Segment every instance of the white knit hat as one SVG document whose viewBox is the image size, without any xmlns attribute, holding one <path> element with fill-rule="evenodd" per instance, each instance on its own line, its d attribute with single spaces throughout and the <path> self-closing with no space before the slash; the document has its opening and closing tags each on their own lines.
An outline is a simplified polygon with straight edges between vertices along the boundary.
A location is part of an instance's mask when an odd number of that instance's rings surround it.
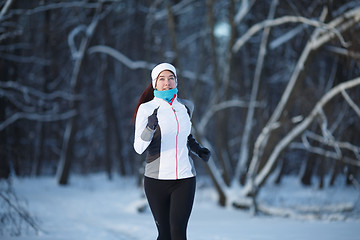
<svg viewBox="0 0 360 240">
<path fill-rule="evenodd" d="M 156 83 L 157 78 L 162 71 L 167 70 L 171 71 L 175 76 L 176 80 L 177 79 L 176 70 L 174 66 L 168 63 L 161 63 L 154 67 L 151 73 L 152 83 L 153 88 L 155 89 Z"/>
</svg>

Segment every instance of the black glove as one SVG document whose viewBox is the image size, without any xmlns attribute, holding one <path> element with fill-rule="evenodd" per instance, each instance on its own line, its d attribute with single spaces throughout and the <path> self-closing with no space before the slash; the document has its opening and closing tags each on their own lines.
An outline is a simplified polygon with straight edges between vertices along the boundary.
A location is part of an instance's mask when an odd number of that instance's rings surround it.
<svg viewBox="0 0 360 240">
<path fill-rule="evenodd" d="M 148 121 L 147 125 L 150 129 L 155 130 L 158 124 L 158 120 L 157 115 L 158 108 L 156 108 L 153 113 L 153 114 L 148 117 Z"/>
<path fill-rule="evenodd" d="M 209 160 L 211 154 L 209 150 L 208 149 L 203 147 L 196 141 L 192 135 L 191 133 L 188 137 L 188 145 L 191 151 L 193 151 L 195 153 L 202 159 L 206 162 Z"/>
<path fill-rule="evenodd" d="M 198 151 L 198 156 L 206 162 L 208 162 L 209 159 L 211 155 L 211 153 L 208 149 L 204 147 L 200 147 Z"/>
</svg>

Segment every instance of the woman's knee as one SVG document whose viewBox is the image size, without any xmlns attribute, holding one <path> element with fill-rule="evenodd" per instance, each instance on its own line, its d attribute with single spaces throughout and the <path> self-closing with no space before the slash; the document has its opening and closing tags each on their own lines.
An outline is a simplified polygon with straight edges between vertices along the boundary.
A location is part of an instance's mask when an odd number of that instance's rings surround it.
<svg viewBox="0 0 360 240">
<path fill-rule="evenodd" d="M 185 226 L 182 224 L 172 224 L 171 227 L 171 240 L 186 240 L 186 224 Z"/>
</svg>

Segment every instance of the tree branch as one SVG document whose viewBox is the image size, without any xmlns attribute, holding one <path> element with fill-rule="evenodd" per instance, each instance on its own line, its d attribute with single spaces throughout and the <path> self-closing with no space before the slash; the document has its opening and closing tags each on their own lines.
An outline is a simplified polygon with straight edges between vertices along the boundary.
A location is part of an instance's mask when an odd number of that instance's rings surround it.
<svg viewBox="0 0 360 240">
<path fill-rule="evenodd" d="M 310 39 L 316 39 L 320 33 L 320 29 L 315 29 L 310 37 L 299 59 L 280 100 L 268 121 L 258 137 L 255 142 L 252 158 L 249 167 L 248 176 L 253 176 L 257 170 L 258 163 L 263 155 L 263 151 L 267 145 L 272 130 L 276 129 L 275 125 L 279 125 L 278 120 L 282 114 L 288 103 L 291 95 L 298 81 L 300 74 L 304 69 L 304 66 L 312 50 L 313 41 Z M 322 21 L 324 20 L 327 14 L 327 10 L 328 9 L 324 8 L 321 14 L 320 19 Z"/>
<path fill-rule="evenodd" d="M 348 56 L 355 59 L 360 59 L 360 53 L 358 52 L 352 51 L 347 49 L 331 46 L 326 46 L 326 49 L 330 51 L 331 52 L 344 56 Z"/>
<path fill-rule="evenodd" d="M 36 97 L 42 100 L 47 100 L 47 101 L 51 100 L 62 99 L 72 101 L 81 99 L 79 95 L 76 96 L 63 91 L 55 91 L 51 93 L 45 93 L 38 90 L 37 89 L 22 85 L 17 82 L 11 81 L 4 82 L 0 81 L 0 91 L 1 95 L 6 95 L 6 90 L 2 91 L 1 89 L 9 89 L 15 91 L 21 92 L 24 96 L 28 96 L 31 95 Z"/>
<path fill-rule="evenodd" d="M 360 118 L 360 109 L 351 98 L 346 92 L 345 89 L 341 89 L 341 94 L 342 94 L 344 98 L 355 112 Z"/>
<path fill-rule="evenodd" d="M 108 46 L 102 45 L 96 45 L 98 46 L 89 47 L 88 52 L 90 55 L 96 53 L 103 53 L 111 56 L 129 68 L 134 70 L 137 69 L 141 69 L 152 70 L 152 68 L 156 65 L 155 63 L 151 63 L 144 61 L 135 61 L 129 58 L 128 57 L 117 50 Z M 199 80 L 208 84 L 211 84 L 210 78 L 205 75 L 200 76 L 200 77 L 195 73 L 191 71 L 183 70 L 185 71 L 181 71 L 181 75 L 186 78 L 193 80 L 199 78 Z"/>
<path fill-rule="evenodd" d="M 352 151 L 356 157 L 358 157 L 360 161 L 360 147 L 354 145 L 348 142 L 329 141 L 322 136 L 319 135 L 309 131 L 306 131 L 306 132 L 302 137 L 303 142 L 306 147 L 311 145 L 307 138 L 320 142 L 325 145 L 332 147 L 336 146 Z"/>
<path fill-rule="evenodd" d="M 228 108 L 234 107 L 247 108 L 249 105 L 249 103 L 241 100 L 237 100 L 235 99 L 233 100 L 225 101 L 215 105 L 212 105 L 210 108 L 202 118 L 200 121 L 198 125 L 198 132 L 203 136 L 206 126 L 210 120 L 213 115 L 217 112 Z M 258 102 L 256 102 L 254 107 L 258 107 L 262 105 Z"/>
<path fill-rule="evenodd" d="M 356 8 L 348 12 L 337 18 L 328 24 L 316 20 L 312 20 L 304 17 L 298 16 L 285 16 L 272 20 L 266 20 L 254 25 L 244 34 L 235 43 L 233 47 L 233 51 L 238 52 L 241 47 L 254 35 L 261 30 L 266 27 L 270 27 L 277 26 L 288 23 L 301 23 L 318 28 L 320 28 L 331 32 L 322 36 L 325 37 L 330 35 L 328 34 L 335 34 L 339 39 L 342 45 L 346 47 L 348 44 L 344 40 L 340 33 L 348 27 L 343 26 L 340 31 L 335 27 L 338 25 L 344 20 L 347 19 L 352 18 L 355 23 L 360 21 L 359 17 L 360 13 L 360 8 Z M 353 25 L 354 23 L 349 20 L 348 23 Z M 323 44 L 323 42 L 319 40 L 320 43 Z"/>
<path fill-rule="evenodd" d="M 8 118 L 4 121 L 0 123 L 0 132 L 13 123 L 20 119 L 24 119 L 37 121 L 44 122 L 51 122 L 64 120 L 69 119 L 75 116 L 78 113 L 74 110 L 70 110 L 70 111 L 63 113 L 47 113 L 43 114 L 37 113 L 30 113 L 18 112 L 14 114 Z"/>
<path fill-rule="evenodd" d="M 256 186 L 262 185 L 270 174 L 272 169 L 278 158 L 280 154 L 287 146 L 309 126 L 327 103 L 333 98 L 344 90 L 356 87 L 360 85 L 360 77 L 350 80 L 336 86 L 327 93 L 318 101 L 313 109 L 309 115 L 300 123 L 289 132 L 276 146 L 272 152 L 267 160 L 265 166 L 261 170 L 257 176 L 256 175 L 255 182 Z M 249 181 L 244 188 L 245 194 L 250 190 L 249 185 Z"/>
<path fill-rule="evenodd" d="M 4 194 L 1 191 L 0 193 L 0 198 L 8 205 L 8 209 L 11 209 L 23 220 L 37 233 L 38 233 L 40 232 L 40 228 L 37 223 L 24 208 L 20 205 L 16 196 L 13 192 L 10 196 L 12 195 L 12 197 L 9 197 Z M 19 226 L 15 226 L 19 228 L 21 227 Z"/>
<path fill-rule="evenodd" d="M 251 8 L 254 4 L 257 1 L 255 0 L 251 0 L 250 4 L 249 1 L 250 0 L 242 0 L 241 3 L 241 5 L 236 15 L 234 20 L 236 24 L 239 24 L 246 15 L 251 9 Z"/>
<path fill-rule="evenodd" d="M 7 12 L 11 6 L 11 5 L 13 2 L 13 0 L 7 0 L 5 4 L 4 3 L 4 7 L 1 9 L 0 16 L 0 22 L 2 21 L 3 17 Z"/>
<path fill-rule="evenodd" d="M 145 69 L 150 70 L 157 64 L 148 63 L 150 62 L 140 61 L 134 61 L 130 59 L 126 56 L 117 50 L 107 46 L 102 45 L 98 45 L 89 48 L 88 51 L 89 54 L 98 53 L 103 53 L 111 56 L 122 63 L 126 66 L 131 69 Z"/>
</svg>

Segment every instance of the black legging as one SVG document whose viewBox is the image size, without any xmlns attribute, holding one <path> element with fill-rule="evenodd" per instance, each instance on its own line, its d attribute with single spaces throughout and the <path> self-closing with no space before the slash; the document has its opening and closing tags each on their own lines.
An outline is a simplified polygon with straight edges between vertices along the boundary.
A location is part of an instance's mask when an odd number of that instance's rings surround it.
<svg viewBox="0 0 360 240">
<path fill-rule="evenodd" d="M 158 236 L 157 240 L 186 240 L 186 231 L 188 222 L 192 209 L 196 185 L 196 177 L 178 180 L 161 180 L 145 177 L 144 182 L 144 186 L 146 195 L 158 230 Z"/>
</svg>

